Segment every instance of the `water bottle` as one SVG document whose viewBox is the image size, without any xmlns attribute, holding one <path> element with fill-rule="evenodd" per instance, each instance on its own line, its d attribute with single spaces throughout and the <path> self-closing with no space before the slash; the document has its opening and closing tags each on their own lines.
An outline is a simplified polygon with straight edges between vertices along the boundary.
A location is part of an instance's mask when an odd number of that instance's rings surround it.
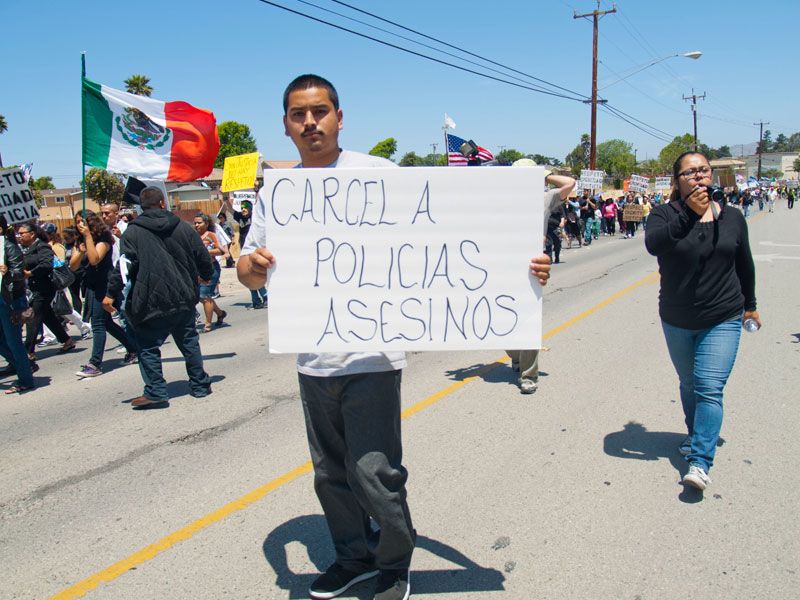
<svg viewBox="0 0 800 600">
<path fill-rule="evenodd" d="M 751 318 L 748 318 L 743 320 L 742 326 L 745 332 L 752 333 L 758 331 L 760 327 L 757 321 Z"/>
</svg>

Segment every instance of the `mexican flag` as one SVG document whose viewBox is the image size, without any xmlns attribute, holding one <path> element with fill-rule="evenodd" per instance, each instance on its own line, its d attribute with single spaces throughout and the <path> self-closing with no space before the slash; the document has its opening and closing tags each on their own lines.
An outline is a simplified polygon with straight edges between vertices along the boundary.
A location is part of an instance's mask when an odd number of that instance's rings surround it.
<svg viewBox="0 0 800 600">
<path fill-rule="evenodd" d="M 118 173 L 123 173 L 139 177 L 169 181 L 192 181 L 205 176 L 211 172 L 220 147 L 215 118 L 212 112 L 196 108 L 185 102 L 164 102 L 110 88 L 84 78 L 82 82 L 83 137 L 83 164 Z"/>
</svg>

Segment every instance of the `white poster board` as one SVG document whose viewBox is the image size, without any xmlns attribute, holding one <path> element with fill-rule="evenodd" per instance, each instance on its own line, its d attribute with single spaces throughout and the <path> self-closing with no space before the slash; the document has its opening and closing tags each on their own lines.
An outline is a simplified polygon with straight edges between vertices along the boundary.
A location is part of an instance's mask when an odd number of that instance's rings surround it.
<svg viewBox="0 0 800 600">
<path fill-rule="evenodd" d="M 21 168 L 16 167 L 7 169 L 0 169 L 0 214 L 4 215 L 9 225 L 40 218 L 34 197 L 28 186 L 27 181 Z"/>
<path fill-rule="evenodd" d="M 786 181 L 786 187 L 790 189 L 798 189 L 798 180 L 790 180 Z"/>
<path fill-rule="evenodd" d="M 417 168 L 347 169 L 299 169 L 266 171 L 256 210 L 265 212 L 268 247 L 278 262 L 269 274 L 270 311 L 269 352 L 335 352 L 405 350 L 532 349 L 541 347 L 541 286 L 529 273 L 529 259 L 542 253 L 544 168 L 448 168 L 423 167 Z"/>
<path fill-rule="evenodd" d="M 605 172 L 601 170 L 587 170 L 585 169 L 581 171 L 580 181 L 582 189 L 598 190 L 602 190 L 603 183 L 603 179 Z"/>
<path fill-rule="evenodd" d="M 655 182 L 655 190 L 666 190 L 672 188 L 671 177 L 656 177 Z"/>
<path fill-rule="evenodd" d="M 231 206 L 234 211 L 239 212 L 241 211 L 241 205 L 243 201 L 251 202 L 251 206 L 255 204 L 256 198 L 256 192 L 252 191 L 234 191 L 232 194 L 232 199 Z"/>
<path fill-rule="evenodd" d="M 649 180 L 647 177 L 642 176 L 633 174 L 631 177 L 629 183 L 629 190 L 638 193 L 646 193 L 648 188 Z"/>
</svg>

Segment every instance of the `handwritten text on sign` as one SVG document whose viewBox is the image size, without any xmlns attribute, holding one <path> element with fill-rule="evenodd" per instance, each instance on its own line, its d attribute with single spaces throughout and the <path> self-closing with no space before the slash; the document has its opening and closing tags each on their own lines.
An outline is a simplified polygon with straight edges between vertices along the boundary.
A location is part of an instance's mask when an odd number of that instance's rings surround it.
<svg viewBox="0 0 800 600">
<path fill-rule="evenodd" d="M 252 189 L 254 185 L 257 173 L 258 153 L 251 153 L 249 154 L 226 157 L 224 161 L 223 176 L 221 188 L 223 193 L 236 190 Z"/>
<path fill-rule="evenodd" d="M 39 214 L 34 197 L 20 168 L 16 167 L 8 169 L 0 169 L 0 214 L 4 215 L 9 224 L 14 224 L 29 220 L 38 218 Z"/>
<path fill-rule="evenodd" d="M 328 352 L 378 350 L 494 349 L 539 348 L 541 340 L 541 287 L 528 273 L 529 260 L 542 251 L 544 169 L 540 168 L 453 168 L 418 168 L 342 169 L 301 169 L 266 172 L 256 210 L 265 212 L 268 248 L 276 256 L 277 266 L 270 274 L 270 352 Z"/>
</svg>

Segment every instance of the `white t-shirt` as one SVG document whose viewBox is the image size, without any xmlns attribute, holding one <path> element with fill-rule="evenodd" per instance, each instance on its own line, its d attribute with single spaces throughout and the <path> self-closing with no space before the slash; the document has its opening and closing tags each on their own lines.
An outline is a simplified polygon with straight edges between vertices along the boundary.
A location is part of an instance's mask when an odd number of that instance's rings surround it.
<svg viewBox="0 0 800 600">
<path fill-rule="evenodd" d="M 404 352 L 364 352 L 342 353 L 302 353 L 297 356 L 297 371 L 306 375 L 327 377 L 362 373 L 391 371 L 403 368 L 407 365 Z M 265 202 L 260 192 L 252 211 L 252 221 L 241 255 L 251 254 L 257 247 L 267 247 Z M 383 158 L 346 150 L 342 150 L 338 158 L 329 168 L 363 168 L 398 167 L 395 163 Z"/>
</svg>

